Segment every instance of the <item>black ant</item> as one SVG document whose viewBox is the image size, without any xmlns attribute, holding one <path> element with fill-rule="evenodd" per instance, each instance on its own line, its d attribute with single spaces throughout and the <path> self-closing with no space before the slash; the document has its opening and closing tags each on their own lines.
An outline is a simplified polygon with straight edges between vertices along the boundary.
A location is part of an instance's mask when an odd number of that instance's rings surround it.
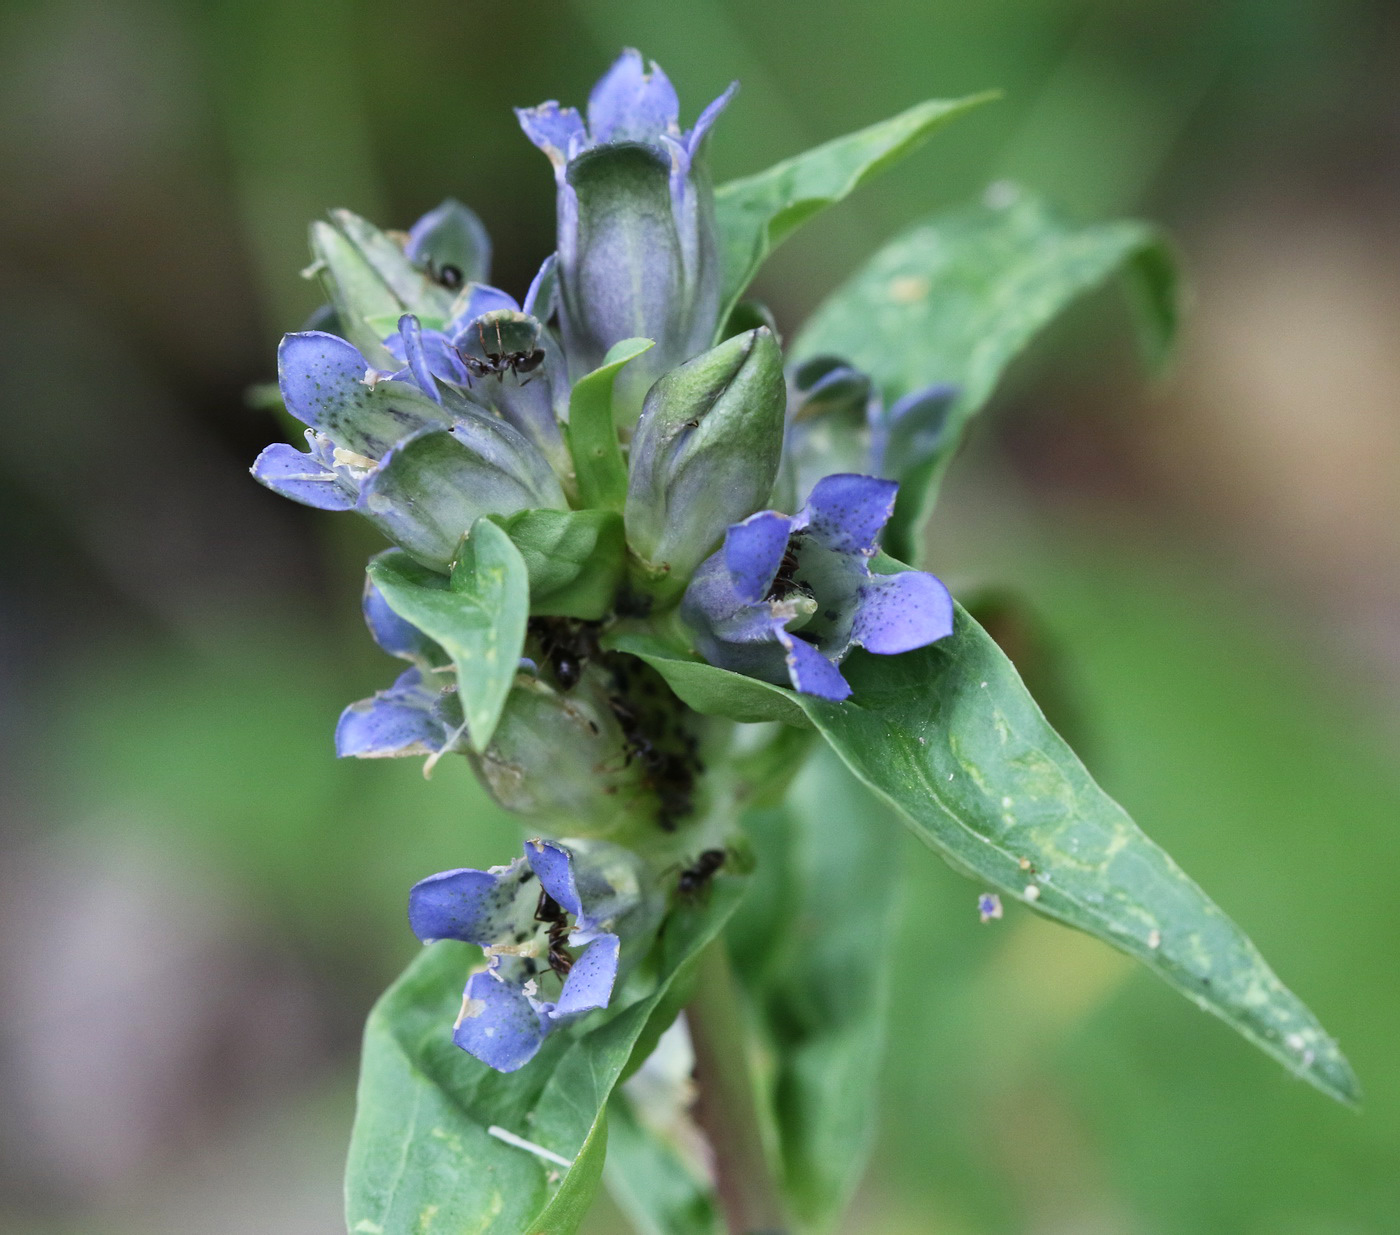
<svg viewBox="0 0 1400 1235">
<path fill-rule="evenodd" d="M 570 930 L 564 909 L 542 888 L 534 917 L 536 921 L 548 924 L 548 968 L 563 980 L 573 968 L 574 959 L 566 946 Z"/>
<path fill-rule="evenodd" d="M 482 324 L 479 319 L 476 324 L 482 357 L 462 353 L 463 362 L 471 375 L 478 378 L 494 375 L 501 382 L 506 371 L 517 377 L 523 374 L 531 373 L 541 365 L 545 358 L 545 351 L 537 346 L 528 351 L 522 350 L 507 351 L 503 341 L 500 320 L 494 321 L 496 349 L 491 351 Z"/>
<path fill-rule="evenodd" d="M 542 656 L 548 663 L 559 688 L 566 693 L 577 684 L 589 659 L 597 654 L 596 624 L 564 618 L 535 618 L 530 623 L 531 631 L 538 638 Z"/>
<path fill-rule="evenodd" d="M 765 599 L 772 600 L 782 599 L 795 588 L 809 595 L 811 590 L 804 581 L 794 578 L 799 565 L 798 553 L 801 533 L 793 533 L 785 547 L 781 562 Z"/>
<path fill-rule="evenodd" d="M 450 264 L 444 264 L 439 266 L 430 258 L 426 265 L 426 272 L 429 278 L 445 289 L 451 291 L 457 291 L 462 287 L 464 280 L 464 274 L 460 267 Z"/>
<path fill-rule="evenodd" d="M 701 892 L 727 860 L 728 850 L 716 848 L 703 851 L 692 865 L 683 869 L 680 874 L 677 885 L 678 892 L 682 897 L 693 898 Z"/>
</svg>

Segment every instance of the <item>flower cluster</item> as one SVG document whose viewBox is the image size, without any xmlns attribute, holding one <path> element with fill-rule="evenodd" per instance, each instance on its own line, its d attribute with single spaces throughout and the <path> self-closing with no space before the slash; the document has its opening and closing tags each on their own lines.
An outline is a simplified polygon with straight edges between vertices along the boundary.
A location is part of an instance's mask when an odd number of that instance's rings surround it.
<svg viewBox="0 0 1400 1235">
<path fill-rule="evenodd" d="M 470 978 L 453 1041 L 494 1069 L 522 1067 L 553 1031 L 609 1004 L 627 965 L 650 947 L 664 901 L 684 893 L 675 875 L 696 852 L 721 853 L 715 789 L 702 758 L 721 724 L 686 709 L 656 670 L 612 642 L 619 632 L 640 633 L 711 665 L 839 703 L 852 693 L 840 666 L 853 649 L 894 656 L 948 635 L 953 603 L 939 580 L 878 555 L 900 481 L 938 438 L 955 392 L 933 387 L 885 409 L 868 378 L 833 357 L 810 360 L 788 371 L 772 328 L 732 330 L 720 318 L 720 236 L 704 154 L 707 137 L 733 93 L 732 86 L 683 130 L 676 93 L 664 73 L 627 51 L 595 87 L 584 115 L 553 102 L 518 112 L 525 133 L 552 161 L 557 185 L 558 244 L 520 301 L 489 283 L 490 241 L 474 213 L 449 200 L 401 235 L 340 210 L 312 229 L 314 265 L 330 300 L 311 329 L 285 336 L 278 355 L 279 388 L 287 411 L 305 425 L 306 450 L 275 443 L 255 461 L 253 476 L 278 493 L 314 508 L 360 514 L 397 547 L 370 566 L 373 581 L 392 574 L 408 592 L 368 583 L 363 612 L 375 642 L 408 665 L 387 689 L 346 709 L 335 734 L 338 753 L 354 757 L 465 755 L 496 800 L 565 841 L 533 840 L 509 867 L 441 872 L 413 888 L 409 922 L 422 940 L 461 940 L 484 950 L 486 966 Z M 495 521 L 517 557 L 516 574 L 499 563 L 472 577 L 478 521 Z M 501 678 L 515 669 L 495 710 L 470 707 Z"/>
</svg>

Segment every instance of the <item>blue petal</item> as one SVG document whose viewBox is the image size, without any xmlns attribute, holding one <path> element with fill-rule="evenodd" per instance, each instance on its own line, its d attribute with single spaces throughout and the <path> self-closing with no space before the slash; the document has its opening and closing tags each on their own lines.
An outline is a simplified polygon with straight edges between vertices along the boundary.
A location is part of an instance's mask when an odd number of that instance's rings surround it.
<svg viewBox="0 0 1400 1235">
<path fill-rule="evenodd" d="M 576 944 L 588 942 L 633 906 L 637 900 L 635 879 L 621 881 L 625 886 L 616 886 L 613 881 L 629 862 L 626 851 L 602 842 L 574 842 L 569 849 L 555 842 L 536 839 L 525 842 L 525 856 L 540 879 L 541 887 L 575 920 L 569 939 Z"/>
<path fill-rule="evenodd" d="M 550 254 L 544 261 L 529 286 L 520 310 L 542 322 L 548 322 L 553 315 L 556 308 L 557 286 L 557 254 Z"/>
<path fill-rule="evenodd" d="M 392 610 L 376 586 L 367 577 L 362 600 L 362 611 L 371 635 L 378 646 L 392 655 L 429 667 L 445 665 L 449 660 L 435 642 Z"/>
<path fill-rule="evenodd" d="M 685 142 L 689 156 L 693 159 L 697 151 L 715 122 L 726 108 L 738 90 L 739 84 L 736 80 L 719 96 L 710 103 L 701 113 L 691 131 L 686 135 Z"/>
<path fill-rule="evenodd" d="M 620 944 L 619 936 L 612 934 L 604 934 L 599 936 L 576 957 L 572 967 L 564 982 L 558 1002 L 547 1014 L 552 1019 L 559 1019 L 607 1007 L 617 974 Z"/>
<path fill-rule="evenodd" d="M 873 576 L 863 588 L 857 607 L 853 640 L 871 652 L 886 655 L 897 654 L 927 645 L 951 634 L 953 627 L 953 602 L 945 586 L 935 577 L 924 572 L 907 571 L 891 575 Z"/>
<path fill-rule="evenodd" d="M 853 691 L 836 666 L 812 645 L 785 631 L 780 631 L 778 636 L 785 648 L 788 671 L 793 687 L 798 691 L 835 702 L 839 702 L 849 697 Z"/>
<path fill-rule="evenodd" d="M 576 887 L 572 869 L 573 858 L 569 851 L 555 842 L 539 840 L 526 841 L 525 855 L 545 891 L 558 903 L 565 912 L 577 918 L 584 910 Z"/>
<path fill-rule="evenodd" d="M 534 912 L 538 897 L 532 873 L 523 859 L 516 859 L 509 867 L 494 867 L 487 871 L 465 868 L 445 871 L 417 882 L 410 891 L 409 910 L 410 927 L 421 940 L 454 939 L 486 946 L 524 942 L 535 932 Z"/>
<path fill-rule="evenodd" d="M 285 334 L 278 348 L 279 389 L 288 412 L 312 428 L 326 430 L 338 411 L 346 392 L 362 382 L 369 365 L 357 348 L 338 336 L 322 331 Z"/>
<path fill-rule="evenodd" d="M 339 478 L 336 472 L 309 453 L 304 453 L 285 443 L 275 443 L 260 453 L 250 472 L 256 480 L 283 496 L 318 509 L 336 511 L 353 509 L 357 497 Z"/>
<path fill-rule="evenodd" d="M 443 726 L 431 712 L 438 692 L 425 686 L 418 668 L 411 668 L 401 674 L 390 689 L 348 706 L 340 717 L 335 734 L 336 753 L 340 757 L 372 758 L 432 755 L 443 749 L 447 736 Z"/>
<path fill-rule="evenodd" d="M 892 513 L 898 486 L 895 482 L 864 475 L 845 473 L 825 477 L 815 485 L 802 510 L 794 521 L 796 528 L 807 527 L 819 542 L 834 551 L 869 555 L 873 553 L 879 535 Z"/>
<path fill-rule="evenodd" d="M 772 585 L 781 565 L 791 531 L 792 519 L 775 511 L 761 511 L 727 529 L 723 550 L 724 561 L 732 582 L 736 596 L 743 601 L 752 603 L 763 599 Z"/>
<path fill-rule="evenodd" d="M 472 975 L 465 988 L 462 1011 L 453 1033 L 453 1043 L 497 1071 L 512 1072 L 524 1065 L 537 1053 L 546 1035 L 540 1016 L 518 985 L 502 977 L 494 961 L 492 968 Z"/>
<path fill-rule="evenodd" d="M 590 136 L 595 143 L 630 141 L 654 143 L 666 132 L 678 136 L 679 102 L 675 89 L 663 71 L 653 61 L 649 72 L 645 71 L 640 52 L 627 48 L 592 89 L 588 104 L 588 123 Z"/>
<path fill-rule="evenodd" d="M 557 101 L 551 100 L 532 108 L 516 108 L 515 112 L 523 130 L 531 142 L 548 156 L 559 174 L 570 157 L 586 142 L 584 124 L 577 110 L 571 107 L 562 109 Z"/>
<path fill-rule="evenodd" d="M 380 457 L 397 442 L 440 418 L 437 407 L 416 387 L 404 382 L 381 381 L 372 388 L 366 384 L 367 362 L 353 346 L 337 336 L 316 332 L 284 335 L 278 354 L 279 386 L 289 412 L 330 438 L 337 446 L 372 459 Z"/>
<path fill-rule="evenodd" d="M 441 405 L 442 399 L 425 351 L 422 331 L 418 318 L 411 314 L 403 314 L 398 321 L 398 328 L 406 362 L 418 386 L 436 402 Z"/>
</svg>

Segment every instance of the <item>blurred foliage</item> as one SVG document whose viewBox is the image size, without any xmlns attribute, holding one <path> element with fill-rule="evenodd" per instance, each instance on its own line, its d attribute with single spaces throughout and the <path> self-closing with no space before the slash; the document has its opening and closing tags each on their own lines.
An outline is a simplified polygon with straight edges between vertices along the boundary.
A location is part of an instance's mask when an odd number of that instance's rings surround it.
<svg viewBox="0 0 1400 1235">
<path fill-rule="evenodd" d="M 411 763 L 337 764 L 330 739 L 338 709 L 394 676 L 353 616 L 370 534 L 281 504 L 239 474 L 281 425 L 242 404 L 241 389 L 273 371 L 272 342 L 315 306 L 315 288 L 300 279 L 308 220 L 339 204 L 399 227 L 450 193 L 478 208 L 494 235 L 497 282 L 520 292 L 553 240 L 550 168 L 520 135 L 507 105 L 577 100 L 620 45 L 635 45 L 667 66 L 691 114 L 735 76 L 743 89 L 712 146 L 717 179 L 744 174 L 923 99 L 1002 87 L 1006 100 L 966 118 L 857 198 L 814 222 L 773 257 L 757 287 L 786 333 L 878 243 L 930 209 L 971 198 L 997 176 L 1023 181 L 1083 219 L 1132 212 L 1186 231 L 1247 196 L 1305 182 L 1334 195 L 1377 192 L 1394 218 L 1395 6 L 1366 0 L 874 0 L 862 5 L 591 0 L 524 7 L 447 1 L 7 0 L 0 17 L 8 61 L 0 136 L 0 362 L 44 377 L 0 408 L 8 443 L 0 501 L 0 722 L 6 735 L 4 844 L 115 833 L 152 839 L 256 914 L 255 929 L 303 952 L 357 1015 L 417 948 L 402 917 L 407 885 L 433 869 L 491 862 L 514 850 L 516 829 L 450 760 L 426 784 Z M 1305 608 L 1277 617 L 1182 544 L 1164 545 L 1101 504 L 1096 525 L 1044 509 L 987 518 L 978 503 L 1016 505 L 1004 473 L 991 466 L 944 496 L 931 562 L 1016 586 L 1047 625 L 1093 772 L 1234 916 L 1341 1040 L 1367 1091 L 1361 1116 L 1333 1107 L 1109 950 L 1018 911 L 980 926 L 972 887 L 909 843 L 899 853 L 919 874 L 903 928 L 880 1150 L 850 1228 L 892 1233 L 1104 1232 L 1337 1235 L 1391 1231 L 1400 1208 L 1400 994 L 1392 970 L 1400 913 L 1388 887 L 1400 844 L 1400 788 L 1390 735 L 1356 687 L 1330 670 L 1333 632 L 1290 630 Z M 1052 351 L 1109 386 L 1128 370 L 1092 309 L 1038 350 L 1033 376 L 1053 393 Z M 31 1231 L 49 1208 L 15 1202 L 0 1228 Z M 43 1226 L 46 1231 L 118 1230 L 98 1212 Z M 315 1086 L 286 1095 L 287 1110 L 324 1104 Z M 343 1138 L 341 1110 L 310 1127 Z M 592 1229 L 619 1229 L 605 1208 Z"/>
</svg>

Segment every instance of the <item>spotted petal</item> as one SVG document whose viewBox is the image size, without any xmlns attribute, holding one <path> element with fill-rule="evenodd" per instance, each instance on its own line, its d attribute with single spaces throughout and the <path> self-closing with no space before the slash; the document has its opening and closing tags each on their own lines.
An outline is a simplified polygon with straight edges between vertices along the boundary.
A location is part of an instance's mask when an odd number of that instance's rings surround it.
<svg viewBox="0 0 1400 1235">
<path fill-rule="evenodd" d="M 896 482 L 859 474 L 845 473 L 825 477 L 814 487 L 795 523 L 796 527 L 807 527 L 814 538 L 833 550 L 846 553 L 872 554 L 879 535 L 892 513 L 898 486 Z"/>
<path fill-rule="evenodd" d="M 853 640 L 871 652 L 885 655 L 898 654 L 924 646 L 950 635 L 953 629 L 953 601 L 945 586 L 935 576 L 919 571 L 907 571 L 896 574 L 872 576 L 862 590 L 855 617 Z"/>
<path fill-rule="evenodd" d="M 500 972 L 499 957 L 488 970 L 473 974 L 466 986 L 461 1014 L 453 1032 L 454 1043 L 498 1072 L 513 1072 L 529 1062 L 538 1051 L 545 1037 L 541 1017 L 518 984 Z"/>
<path fill-rule="evenodd" d="M 573 966 L 564 982 L 558 1003 L 547 1013 L 551 1019 L 557 1020 L 608 1006 L 617 973 L 620 945 L 619 937 L 614 934 L 602 934 L 595 939 L 574 959 Z"/>
<path fill-rule="evenodd" d="M 441 872 L 418 882 L 410 891 L 409 912 L 410 927 L 421 940 L 455 939 L 485 947 L 523 943 L 534 932 L 533 917 L 538 895 L 533 873 L 524 858 L 518 858 L 508 866 L 480 870 L 464 868 Z"/>
<path fill-rule="evenodd" d="M 253 478 L 280 495 L 316 509 L 338 511 L 353 509 L 357 494 L 341 480 L 336 471 L 309 453 L 302 452 L 285 443 L 274 443 L 261 452 L 251 470 Z"/>
</svg>

